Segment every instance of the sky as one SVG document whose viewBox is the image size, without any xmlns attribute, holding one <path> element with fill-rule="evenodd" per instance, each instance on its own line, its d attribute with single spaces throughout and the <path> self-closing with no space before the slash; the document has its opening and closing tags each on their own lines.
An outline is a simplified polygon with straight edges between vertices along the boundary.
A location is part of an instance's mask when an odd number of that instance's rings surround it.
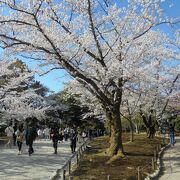
<svg viewBox="0 0 180 180">
<path fill-rule="evenodd" d="M 35 78 L 38 82 L 39 81 L 50 90 L 50 93 L 62 91 L 64 86 L 64 83 L 67 82 L 73 78 L 64 70 L 62 69 L 55 69 L 44 75 L 35 74 Z M 22 58 L 20 59 L 27 64 L 30 69 L 36 69 L 38 66 L 39 65 L 35 62 Z M 41 72 L 46 72 L 46 70 L 45 70 Z"/>
<path fill-rule="evenodd" d="M 73 79 L 63 70 L 54 70 L 49 73 L 43 76 L 35 75 L 35 79 L 39 81 L 51 91 L 54 92 L 58 92 L 62 90 L 63 90 L 64 84 L 64 83 L 70 81 L 68 80 Z M 180 19 L 180 0 L 165 0 L 167 1 L 163 2 L 162 6 L 166 14 L 169 16 L 178 18 L 179 17 Z M 162 26 L 161 29 L 165 32 L 170 34 L 171 36 L 173 32 L 169 29 L 164 26 Z M 27 61 L 28 66 L 33 69 L 37 66 L 35 63 Z M 0 54 L 3 53 L 2 49 L 0 49 Z M 26 61 L 25 58 L 23 61 L 27 62 Z M 122 2 L 124 1 L 125 3 L 125 0 L 122 0 Z M 178 26 L 177 28 L 179 28 Z"/>
<path fill-rule="evenodd" d="M 64 84 L 66 82 L 67 82 L 73 78 L 64 71 L 66 70 L 54 70 L 45 75 L 41 76 L 40 76 L 36 74 L 35 76 L 36 80 L 40 81 L 41 83 L 47 87 L 48 87 L 49 90 L 53 92 L 58 92 L 63 90 Z"/>
</svg>

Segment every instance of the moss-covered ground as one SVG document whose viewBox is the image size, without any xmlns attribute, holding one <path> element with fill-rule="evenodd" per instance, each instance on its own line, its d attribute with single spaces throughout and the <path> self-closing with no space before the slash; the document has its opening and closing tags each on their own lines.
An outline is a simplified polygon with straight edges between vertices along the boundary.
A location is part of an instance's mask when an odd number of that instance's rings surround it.
<svg viewBox="0 0 180 180">
<path fill-rule="evenodd" d="M 134 142 L 129 142 L 129 134 L 125 133 L 123 134 L 124 154 L 125 154 L 124 158 L 118 158 L 110 163 L 107 163 L 111 157 L 107 156 L 106 151 L 109 145 L 109 137 L 106 136 L 95 138 L 90 142 L 91 149 L 85 152 L 82 159 L 80 161 L 78 166 L 75 171 L 70 175 L 73 176 L 73 180 L 107 180 L 109 175 L 111 180 L 137 180 L 137 168 L 139 167 L 141 171 L 141 178 L 143 179 L 148 173 L 152 173 L 152 167 L 151 162 L 154 155 L 154 151 L 158 144 L 161 144 L 161 146 L 165 146 L 168 142 L 167 140 L 164 140 L 159 137 L 155 137 L 154 139 L 148 139 L 145 134 L 136 134 Z"/>
</svg>

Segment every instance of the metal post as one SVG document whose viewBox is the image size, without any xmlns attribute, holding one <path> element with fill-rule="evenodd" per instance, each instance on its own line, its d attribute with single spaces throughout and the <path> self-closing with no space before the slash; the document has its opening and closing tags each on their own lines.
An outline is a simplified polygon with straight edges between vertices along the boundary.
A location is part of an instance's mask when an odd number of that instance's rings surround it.
<svg viewBox="0 0 180 180">
<path fill-rule="evenodd" d="M 107 178 L 107 180 L 110 180 L 110 175 L 108 175 Z"/>
</svg>

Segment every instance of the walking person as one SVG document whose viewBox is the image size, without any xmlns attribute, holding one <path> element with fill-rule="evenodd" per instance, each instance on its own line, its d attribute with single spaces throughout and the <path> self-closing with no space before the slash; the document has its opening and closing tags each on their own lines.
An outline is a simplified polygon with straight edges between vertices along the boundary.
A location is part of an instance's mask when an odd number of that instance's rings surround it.
<svg viewBox="0 0 180 180">
<path fill-rule="evenodd" d="M 38 138 L 40 140 L 44 139 L 43 138 L 43 129 L 41 128 L 39 128 L 37 132 Z"/>
<path fill-rule="evenodd" d="M 81 143 L 81 132 L 79 126 L 77 129 L 77 139 L 78 143 Z"/>
<path fill-rule="evenodd" d="M 16 140 L 17 137 L 15 133 L 17 130 L 17 123 L 15 122 L 13 127 L 14 131 L 13 136 L 13 145 L 16 146 L 16 144 L 17 138 Z"/>
<path fill-rule="evenodd" d="M 67 126 L 64 130 L 64 137 L 65 141 L 67 141 L 69 136 L 69 128 Z"/>
<path fill-rule="evenodd" d="M 72 154 L 73 153 L 76 151 L 77 137 L 77 133 L 75 132 L 74 131 L 71 135 L 70 140 L 70 145 Z"/>
<path fill-rule="evenodd" d="M 18 155 L 21 155 L 22 153 L 22 145 L 25 139 L 25 131 L 23 127 L 23 125 L 19 126 L 19 127 L 15 133 L 17 137 L 17 143 L 19 152 Z"/>
<path fill-rule="evenodd" d="M 34 122 L 38 120 L 34 117 L 35 118 L 28 118 L 25 120 L 29 121 L 29 124 L 26 131 L 26 143 L 29 147 L 28 152 L 29 152 L 29 156 L 31 156 L 34 152 L 33 146 L 33 142 L 36 138 L 37 134 L 37 131 L 34 123 L 36 123 Z"/>
<path fill-rule="evenodd" d="M 54 151 L 54 154 L 57 154 L 57 150 L 59 137 L 59 130 L 57 126 L 55 125 L 51 128 L 50 135 L 51 139 L 52 139 Z"/>
<path fill-rule="evenodd" d="M 50 138 L 50 128 L 46 127 L 43 132 L 45 137 L 45 140 L 49 140 Z"/>
<path fill-rule="evenodd" d="M 7 134 L 8 141 L 6 145 L 6 146 L 10 146 L 8 147 L 12 148 L 13 138 L 14 130 L 12 126 L 12 122 L 10 122 L 9 125 L 5 130 L 6 136 Z"/>
<path fill-rule="evenodd" d="M 86 136 L 86 134 L 83 130 L 82 134 L 82 138 L 84 143 Z"/>
<path fill-rule="evenodd" d="M 63 142 L 64 134 L 64 132 L 60 127 L 59 132 L 59 143 L 62 142 Z"/>
<path fill-rule="evenodd" d="M 169 134 L 170 142 L 171 146 L 174 146 L 175 139 L 174 138 L 174 131 L 175 123 L 173 126 L 172 122 L 169 126 Z"/>
</svg>

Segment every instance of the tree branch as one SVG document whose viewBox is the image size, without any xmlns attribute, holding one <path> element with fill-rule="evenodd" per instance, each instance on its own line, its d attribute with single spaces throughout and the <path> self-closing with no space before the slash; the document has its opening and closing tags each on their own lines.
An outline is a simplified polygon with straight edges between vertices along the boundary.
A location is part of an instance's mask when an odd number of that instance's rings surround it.
<svg viewBox="0 0 180 180">
<path fill-rule="evenodd" d="M 105 65 L 103 56 L 101 47 L 96 35 L 94 24 L 92 16 L 91 5 L 91 4 L 90 0 L 88 0 L 88 10 L 89 20 L 91 28 L 92 33 L 96 44 L 96 46 L 98 50 L 100 57 L 102 66 L 105 67 L 107 66 Z"/>
</svg>

